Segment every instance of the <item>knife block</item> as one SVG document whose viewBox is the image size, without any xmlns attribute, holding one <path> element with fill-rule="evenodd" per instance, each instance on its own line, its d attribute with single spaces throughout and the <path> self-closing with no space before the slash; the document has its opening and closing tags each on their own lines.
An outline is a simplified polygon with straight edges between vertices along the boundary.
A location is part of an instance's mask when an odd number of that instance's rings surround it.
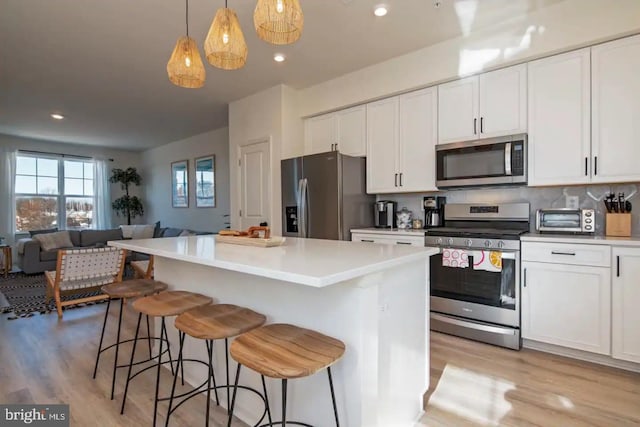
<svg viewBox="0 0 640 427">
<path fill-rule="evenodd" d="M 605 234 L 608 236 L 623 237 L 631 237 L 631 213 L 606 213 L 606 230 Z"/>
</svg>

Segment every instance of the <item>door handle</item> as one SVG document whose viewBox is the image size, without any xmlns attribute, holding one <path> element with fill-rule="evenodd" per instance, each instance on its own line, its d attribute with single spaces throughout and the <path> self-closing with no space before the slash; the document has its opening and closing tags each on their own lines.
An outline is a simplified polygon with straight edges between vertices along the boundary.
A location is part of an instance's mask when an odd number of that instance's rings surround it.
<svg viewBox="0 0 640 427">
<path fill-rule="evenodd" d="M 338 151 L 338 143 L 333 144 L 335 145 L 335 147 L 334 151 Z"/>
<path fill-rule="evenodd" d="M 594 175 L 597 175 L 598 171 L 598 158 L 596 155 L 594 158 Z"/>
<path fill-rule="evenodd" d="M 364 242 L 374 243 L 374 240 L 366 239 L 362 239 L 359 241 Z"/>
<path fill-rule="evenodd" d="M 620 277 L 620 256 L 616 256 L 616 260 L 617 268 L 616 267 L 617 272 L 616 276 L 619 277 Z"/>
<path fill-rule="evenodd" d="M 527 268 L 524 268 L 523 273 L 524 277 L 523 278 L 523 287 L 526 287 L 527 285 Z"/>
<path fill-rule="evenodd" d="M 411 243 L 409 242 L 405 242 L 397 241 L 396 244 L 401 245 L 411 245 Z"/>
<path fill-rule="evenodd" d="M 554 255 L 559 255 L 574 256 L 577 254 L 575 253 L 568 252 L 552 251 L 551 254 Z"/>
<path fill-rule="evenodd" d="M 475 136 L 477 133 L 477 118 L 474 118 L 474 122 L 473 126 L 474 132 L 473 132 Z"/>
<path fill-rule="evenodd" d="M 396 187 L 398 187 L 398 173 L 396 173 L 395 176 L 394 180 L 395 186 Z"/>
<path fill-rule="evenodd" d="M 585 176 L 588 176 L 588 157 L 585 157 Z"/>
<path fill-rule="evenodd" d="M 399 186 L 402 187 L 403 185 L 402 181 L 403 175 L 403 173 L 400 173 L 399 176 Z"/>
<path fill-rule="evenodd" d="M 480 133 L 483 133 L 483 117 L 481 117 L 480 120 Z"/>
</svg>

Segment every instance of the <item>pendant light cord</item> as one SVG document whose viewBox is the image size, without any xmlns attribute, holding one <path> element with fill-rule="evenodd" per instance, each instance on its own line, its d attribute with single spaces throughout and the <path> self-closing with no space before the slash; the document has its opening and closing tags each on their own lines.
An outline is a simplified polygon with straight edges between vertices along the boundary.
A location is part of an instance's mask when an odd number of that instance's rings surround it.
<svg viewBox="0 0 640 427">
<path fill-rule="evenodd" d="M 186 34 L 188 38 L 189 36 L 189 18 L 188 20 L 189 15 L 188 11 L 189 9 L 189 5 L 188 0 L 184 0 L 186 1 Z"/>
</svg>

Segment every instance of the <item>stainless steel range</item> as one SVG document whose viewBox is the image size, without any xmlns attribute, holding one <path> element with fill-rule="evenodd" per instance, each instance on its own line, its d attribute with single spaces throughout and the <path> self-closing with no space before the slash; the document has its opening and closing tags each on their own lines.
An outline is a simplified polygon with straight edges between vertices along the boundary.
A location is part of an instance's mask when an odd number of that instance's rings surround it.
<svg viewBox="0 0 640 427">
<path fill-rule="evenodd" d="M 431 257 L 430 263 L 431 307 L 431 329 L 446 333 L 519 350 L 521 345 L 520 334 L 520 236 L 529 230 L 529 203 L 513 203 L 509 204 L 447 204 L 445 208 L 445 227 L 426 230 L 425 245 L 440 248 L 440 253 Z"/>
</svg>

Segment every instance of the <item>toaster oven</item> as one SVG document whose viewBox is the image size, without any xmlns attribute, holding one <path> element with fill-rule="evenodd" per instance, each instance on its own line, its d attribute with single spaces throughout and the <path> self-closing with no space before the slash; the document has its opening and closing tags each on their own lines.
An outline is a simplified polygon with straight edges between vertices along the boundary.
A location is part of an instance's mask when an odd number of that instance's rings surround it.
<svg viewBox="0 0 640 427">
<path fill-rule="evenodd" d="M 594 233 L 596 225 L 595 209 L 582 209 L 560 208 L 558 209 L 538 209 L 536 215 L 536 230 L 540 232 L 577 233 Z"/>
</svg>

